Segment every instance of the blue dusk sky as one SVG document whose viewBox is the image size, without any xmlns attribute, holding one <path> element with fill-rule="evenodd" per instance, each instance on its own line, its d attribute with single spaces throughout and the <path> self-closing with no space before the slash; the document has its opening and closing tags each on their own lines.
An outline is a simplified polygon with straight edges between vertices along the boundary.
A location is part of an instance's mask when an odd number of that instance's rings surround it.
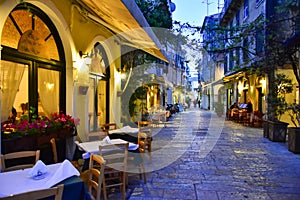
<svg viewBox="0 0 300 200">
<path fill-rule="evenodd" d="M 172 15 L 173 20 L 179 21 L 183 23 L 187 22 L 191 25 L 200 26 L 202 26 L 205 16 L 214 14 L 218 13 L 218 1 L 220 7 L 219 12 L 221 12 L 221 9 L 223 5 L 223 0 L 172 0 L 173 4 L 174 2 L 176 6 L 176 8 Z"/>
</svg>

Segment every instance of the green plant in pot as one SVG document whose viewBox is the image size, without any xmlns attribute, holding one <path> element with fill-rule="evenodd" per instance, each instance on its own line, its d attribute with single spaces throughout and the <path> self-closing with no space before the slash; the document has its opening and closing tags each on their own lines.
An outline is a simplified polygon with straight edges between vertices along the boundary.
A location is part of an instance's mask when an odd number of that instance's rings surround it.
<svg viewBox="0 0 300 200">
<path fill-rule="evenodd" d="M 223 114 L 224 110 L 224 104 L 221 102 L 214 102 L 214 105 L 215 111 L 220 118 Z"/>
<path fill-rule="evenodd" d="M 268 116 L 268 135 L 270 140 L 276 142 L 285 142 L 286 140 L 287 129 L 288 123 L 280 121 L 281 116 L 286 112 L 286 109 L 288 105 L 285 99 L 286 99 L 285 95 L 291 93 L 293 90 L 293 85 L 292 81 L 287 75 L 280 73 L 281 74 L 276 74 L 275 80 L 271 87 L 272 87 L 269 95 L 267 100 L 269 105 L 268 104 L 269 109 L 268 111 L 270 112 Z"/>
<path fill-rule="evenodd" d="M 295 153 L 300 153 L 300 104 L 298 104 L 294 102 L 294 103 L 287 106 L 286 110 L 290 117 L 292 123 L 292 127 L 288 127 L 288 150 Z"/>
</svg>

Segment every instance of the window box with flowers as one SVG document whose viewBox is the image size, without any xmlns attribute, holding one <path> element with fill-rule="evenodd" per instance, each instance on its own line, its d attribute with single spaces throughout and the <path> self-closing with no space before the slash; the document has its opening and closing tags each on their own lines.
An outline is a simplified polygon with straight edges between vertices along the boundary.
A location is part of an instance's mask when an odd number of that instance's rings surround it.
<svg viewBox="0 0 300 200">
<path fill-rule="evenodd" d="M 50 117 L 41 116 L 35 117 L 29 122 L 27 115 L 26 117 L 22 117 L 14 123 L 6 122 L 1 123 L 2 145 L 2 153 L 7 153 L 17 151 L 42 149 L 45 146 L 50 145 L 50 139 L 54 138 L 58 140 L 65 140 L 66 138 L 75 136 L 77 134 L 76 127 L 79 123 L 79 118 L 73 118 L 72 116 L 61 113 L 52 113 Z M 43 152 L 40 153 L 43 154 Z M 44 154 L 47 155 L 47 153 Z"/>
</svg>

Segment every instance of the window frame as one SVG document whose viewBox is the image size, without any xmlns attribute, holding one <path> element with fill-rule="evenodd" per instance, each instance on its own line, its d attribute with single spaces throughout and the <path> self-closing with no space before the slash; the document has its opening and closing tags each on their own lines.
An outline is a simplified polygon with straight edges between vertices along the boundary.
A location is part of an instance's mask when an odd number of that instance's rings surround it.
<svg viewBox="0 0 300 200">
<path fill-rule="evenodd" d="M 46 58 L 39 57 L 25 53 L 19 52 L 17 49 L 6 46 L 2 46 L 1 54 L 1 59 L 4 60 L 28 65 L 28 81 L 29 79 L 28 88 L 28 102 L 30 107 L 36 108 L 33 113 L 29 113 L 29 118 L 31 119 L 33 115 L 38 115 L 38 68 L 43 68 L 60 72 L 59 83 L 59 111 L 66 113 L 66 68 L 64 51 L 62 42 L 59 34 L 55 26 L 49 17 L 41 10 L 37 7 L 29 3 L 17 5 L 11 12 L 18 10 L 27 10 L 32 14 L 39 17 L 49 29 L 55 41 L 59 57 L 59 61 L 46 59 Z"/>
</svg>

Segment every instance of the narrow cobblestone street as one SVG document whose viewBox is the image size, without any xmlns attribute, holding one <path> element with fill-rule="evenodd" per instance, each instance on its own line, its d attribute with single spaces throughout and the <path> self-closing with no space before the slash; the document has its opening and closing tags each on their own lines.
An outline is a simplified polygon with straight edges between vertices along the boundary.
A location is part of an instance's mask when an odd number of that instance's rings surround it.
<svg viewBox="0 0 300 200">
<path fill-rule="evenodd" d="M 152 164 L 147 163 L 147 184 L 143 184 L 138 178 L 130 177 L 127 192 L 127 199 L 133 200 L 150 199 L 192 199 L 217 200 L 254 199 L 295 200 L 300 199 L 300 155 L 295 154 L 288 151 L 286 143 L 278 143 L 272 142 L 263 137 L 262 129 L 246 127 L 231 121 L 226 121 L 222 118 L 217 117 L 215 113 L 208 111 L 200 110 L 196 108 L 191 109 L 176 115 L 173 119 L 169 121 L 166 128 L 156 129 L 158 133 L 154 135 L 153 143 L 154 147 L 152 155 L 153 159 Z M 117 199 L 116 193 L 112 193 L 109 199 Z"/>
</svg>

